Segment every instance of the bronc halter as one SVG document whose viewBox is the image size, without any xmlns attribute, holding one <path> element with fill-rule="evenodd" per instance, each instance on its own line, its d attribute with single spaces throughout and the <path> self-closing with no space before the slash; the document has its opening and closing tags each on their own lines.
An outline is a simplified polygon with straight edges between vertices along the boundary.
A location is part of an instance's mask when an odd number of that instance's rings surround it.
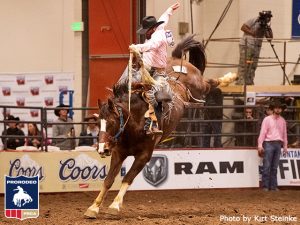
<svg viewBox="0 0 300 225">
<path fill-rule="evenodd" d="M 118 116 L 120 123 L 119 129 L 117 133 L 113 136 L 110 135 L 106 133 L 106 138 L 115 143 L 117 143 L 118 142 L 120 137 L 124 131 L 127 124 L 131 115 L 129 114 L 125 122 L 124 121 L 124 116 L 122 107 L 118 105 L 113 104 L 114 110 L 114 111 Z"/>
</svg>

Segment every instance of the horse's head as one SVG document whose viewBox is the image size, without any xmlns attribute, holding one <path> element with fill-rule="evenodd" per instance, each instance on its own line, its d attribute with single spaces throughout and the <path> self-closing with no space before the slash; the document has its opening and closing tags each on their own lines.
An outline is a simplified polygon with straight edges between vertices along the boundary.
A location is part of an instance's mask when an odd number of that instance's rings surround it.
<svg viewBox="0 0 300 225">
<path fill-rule="evenodd" d="M 129 112 L 129 100 L 128 87 L 124 85 L 113 87 L 113 96 L 106 101 L 108 102 L 102 103 L 103 102 L 98 103 L 100 111 L 99 116 L 101 123 L 99 140 L 99 144 L 98 153 L 103 149 L 103 144 L 106 143 L 110 145 L 109 149 L 113 148 L 116 144 L 127 145 L 129 140 L 136 140 L 145 135 L 144 128 L 144 115 L 148 107 L 147 103 L 144 101 L 140 95 L 141 91 L 148 88 L 145 86 L 138 86 L 133 89 L 131 94 L 130 101 L 131 104 Z"/>
<path fill-rule="evenodd" d="M 105 132 L 104 139 L 105 142 L 117 142 L 119 138 L 123 132 L 127 121 L 128 121 L 129 117 L 129 115 L 128 110 L 123 107 L 121 103 L 118 103 L 114 101 L 114 99 L 109 98 L 107 102 L 103 104 L 103 103 L 99 105 L 100 109 L 100 113 L 99 116 L 101 123 L 101 131 Z"/>
</svg>

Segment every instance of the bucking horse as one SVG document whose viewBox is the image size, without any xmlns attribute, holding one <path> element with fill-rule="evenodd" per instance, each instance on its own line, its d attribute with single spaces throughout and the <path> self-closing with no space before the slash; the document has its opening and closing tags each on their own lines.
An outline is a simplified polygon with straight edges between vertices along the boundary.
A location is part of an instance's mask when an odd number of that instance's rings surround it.
<svg viewBox="0 0 300 225">
<path fill-rule="evenodd" d="M 99 105 L 100 111 L 99 115 L 100 119 L 105 120 L 106 127 L 106 131 L 104 135 L 105 141 L 109 143 L 111 154 L 111 161 L 109 170 L 100 192 L 94 202 L 87 210 L 84 215 L 89 218 L 96 218 L 100 208 L 106 196 L 121 168 L 123 162 L 129 156 L 134 156 L 134 161 L 131 167 L 124 177 L 119 191 L 113 202 L 109 207 L 109 211 L 113 213 L 118 213 L 122 206 L 124 195 L 136 177 L 151 158 L 154 149 L 157 144 L 168 137 L 176 127 L 183 115 L 185 107 L 190 102 L 196 101 L 202 98 L 205 94 L 209 93 L 210 89 L 215 87 L 229 83 L 236 79 L 236 75 L 230 73 L 218 79 L 203 79 L 202 75 L 205 69 L 206 63 L 206 55 L 202 44 L 194 39 L 194 36 L 189 36 L 178 44 L 172 52 L 172 56 L 168 60 L 166 71 L 168 75 L 168 82 L 173 92 L 173 96 L 172 101 L 163 103 L 163 111 L 159 123 L 160 127 L 163 131 L 163 135 L 157 135 L 149 136 L 145 134 L 144 127 L 145 120 L 144 115 L 148 108 L 148 104 L 142 94 L 148 86 L 140 83 L 132 84 L 132 89 L 125 85 L 115 85 L 113 88 L 113 94 L 106 102 Z M 189 53 L 189 62 L 185 58 L 186 53 Z M 131 96 L 129 101 L 129 95 Z"/>
</svg>

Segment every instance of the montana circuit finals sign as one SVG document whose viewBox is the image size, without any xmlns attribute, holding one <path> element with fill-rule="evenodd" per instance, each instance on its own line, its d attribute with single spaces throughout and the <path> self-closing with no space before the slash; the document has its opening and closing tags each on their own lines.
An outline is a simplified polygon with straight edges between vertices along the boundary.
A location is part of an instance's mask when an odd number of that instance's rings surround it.
<svg viewBox="0 0 300 225">
<path fill-rule="evenodd" d="M 300 1 L 298 0 L 293 0 L 292 23 L 292 37 L 295 38 L 300 38 Z"/>
</svg>

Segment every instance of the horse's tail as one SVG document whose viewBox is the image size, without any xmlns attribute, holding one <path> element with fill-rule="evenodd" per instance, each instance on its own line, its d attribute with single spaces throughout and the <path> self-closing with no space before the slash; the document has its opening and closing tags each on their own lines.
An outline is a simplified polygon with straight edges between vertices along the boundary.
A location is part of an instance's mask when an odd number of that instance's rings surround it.
<svg viewBox="0 0 300 225">
<path fill-rule="evenodd" d="M 204 71 L 206 66 L 206 56 L 204 47 L 202 43 L 198 41 L 197 42 L 194 38 L 195 35 L 190 35 L 179 43 L 178 43 L 176 47 L 172 52 L 172 57 L 180 59 L 188 52 L 189 52 L 189 62 L 192 64 L 201 71 L 202 75 Z"/>
</svg>

